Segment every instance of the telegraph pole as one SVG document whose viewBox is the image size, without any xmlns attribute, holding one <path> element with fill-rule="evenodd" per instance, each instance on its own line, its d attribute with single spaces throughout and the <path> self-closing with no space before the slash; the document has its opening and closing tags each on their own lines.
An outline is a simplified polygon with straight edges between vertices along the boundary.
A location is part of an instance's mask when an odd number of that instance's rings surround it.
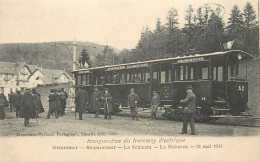
<svg viewBox="0 0 260 162">
<path fill-rule="evenodd" d="M 76 45 L 77 47 L 76 43 L 76 39 L 74 39 L 73 48 L 73 71 L 77 70 L 76 69 Z M 73 72 L 73 85 L 75 85 L 75 76 Z"/>
</svg>

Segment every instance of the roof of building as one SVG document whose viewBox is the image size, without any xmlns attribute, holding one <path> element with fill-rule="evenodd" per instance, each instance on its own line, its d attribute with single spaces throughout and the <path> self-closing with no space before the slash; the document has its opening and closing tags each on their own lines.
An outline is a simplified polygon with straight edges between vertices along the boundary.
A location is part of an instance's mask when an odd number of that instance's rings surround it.
<svg viewBox="0 0 260 162">
<path fill-rule="evenodd" d="M 16 74 L 17 73 L 16 68 L 17 70 L 17 64 L 16 63 L 6 62 L 2 62 L 1 60 L 0 65 L 0 73 L 3 74 Z"/>
<path fill-rule="evenodd" d="M 26 65 L 28 68 L 30 72 L 31 73 L 32 73 L 39 67 L 36 65 Z"/>
</svg>

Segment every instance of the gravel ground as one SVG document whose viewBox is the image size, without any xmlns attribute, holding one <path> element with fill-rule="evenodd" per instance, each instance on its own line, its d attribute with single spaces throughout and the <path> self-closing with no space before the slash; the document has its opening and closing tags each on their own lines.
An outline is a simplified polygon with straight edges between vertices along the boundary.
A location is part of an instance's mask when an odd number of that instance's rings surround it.
<svg viewBox="0 0 260 162">
<path fill-rule="evenodd" d="M 38 118 L 38 126 L 35 119 L 30 119 L 31 127 L 27 127 L 23 126 L 24 119 L 18 118 L 18 120 L 15 116 L 15 112 L 10 112 L 6 108 L 6 119 L 0 121 L 0 136 L 17 136 L 17 134 L 28 134 L 32 133 L 37 134 L 52 134 L 57 135 L 57 133 L 61 134 L 76 135 L 84 136 L 85 135 L 89 136 L 94 134 L 102 136 L 105 135 L 116 135 L 123 136 L 132 135 L 173 136 L 182 136 L 178 133 L 182 127 L 182 122 L 177 121 L 163 120 L 150 120 L 147 118 L 140 118 L 140 121 L 132 121 L 129 116 L 112 116 L 112 120 L 104 120 L 102 115 L 100 115 L 100 118 L 92 118 L 95 116 L 92 114 L 84 114 L 82 120 L 75 119 L 74 112 L 72 111 L 66 111 L 66 115 L 57 119 L 53 116 L 51 116 L 51 119 L 46 120 L 47 112 L 46 108 L 44 113 L 40 114 L 40 118 Z M 233 125 L 218 125 L 203 123 L 196 123 L 195 125 L 197 133 L 197 136 L 248 136 L 259 135 L 260 131 L 260 127 L 231 126 Z M 188 132 L 190 132 L 190 128 L 188 128 Z M 186 136 L 192 136 L 187 134 Z"/>
</svg>

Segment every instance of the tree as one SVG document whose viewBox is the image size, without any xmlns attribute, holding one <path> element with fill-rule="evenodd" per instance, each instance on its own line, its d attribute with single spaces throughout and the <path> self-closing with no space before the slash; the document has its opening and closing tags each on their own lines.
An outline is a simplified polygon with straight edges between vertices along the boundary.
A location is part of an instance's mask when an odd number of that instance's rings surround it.
<svg viewBox="0 0 260 162">
<path fill-rule="evenodd" d="M 246 28 L 250 29 L 254 27 L 258 24 L 255 20 L 256 18 L 256 14 L 251 3 L 247 2 L 245 7 L 244 8 L 244 13 L 242 13 L 242 14 L 244 18 L 244 24 Z"/>
<path fill-rule="evenodd" d="M 92 62 L 90 60 L 90 58 L 87 48 L 84 46 L 81 51 L 80 58 L 80 64 L 84 67 L 88 66 L 86 64 L 87 62 L 89 68 L 90 66 L 91 68 Z"/>
<path fill-rule="evenodd" d="M 166 23 L 168 30 L 171 30 L 169 31 L 179 28 L 177 27 L 178 23 L 178 14 L 176 9 L 175 8 L 171 8 L 168 13 L 167 20 L 167 25 Z"/>
<path fill-rule="evenodd" d="M 162 27 L 160 18 L 157 18 L 156 27 L 155 32 L 160 32 L 158 33 L 162 32 Z"/>
<path fill-rule="evenodd" d="M 252 5 L 248 2 L 247 2 L 244 8 L 244 12 L 242 13 L 244 20 L 245 33 L 245 37 L 244 50 L 257 56 L 258 56 L 259 48 L 258 49 L 259 41 L 259 28 L 258 23 L 256 20 L 256 14 L 254 10 Z"/>
</svg>

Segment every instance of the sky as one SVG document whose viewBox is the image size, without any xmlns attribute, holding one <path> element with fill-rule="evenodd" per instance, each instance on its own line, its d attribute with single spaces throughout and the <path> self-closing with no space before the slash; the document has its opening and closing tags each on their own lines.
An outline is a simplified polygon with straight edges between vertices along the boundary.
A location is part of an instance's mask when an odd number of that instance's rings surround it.
<svg viewBox="0 0 260 162">
<path fill-rule="evenodd" d="M 125 48 L 130 49 L 135 47 L 140 37 L 142 27 L 148 25 L 150 29 L 154 30 L 157 18 L 161 18 L 162 24 L 166 23 L 167 14 L 171 7 L 177 8 L 181 28 L 184 23 L 185 12 L 191 4 L 195 11 L 200 7 L 209 4 L 214 8 L 218 3 L 226 9 L 222 14 L 225 22 L 230 15 L 231 10 L 236 3 L 242 12 L 247 1 L 251 3 L 258 16 L 258 0 L 173 0 L 0 0 L 0 43 L 26 43 L 43 42 L 66 41 L 72 41 L 74 40 L 91 42 L 111 46 L 121 50 Z"/>
</svg>

